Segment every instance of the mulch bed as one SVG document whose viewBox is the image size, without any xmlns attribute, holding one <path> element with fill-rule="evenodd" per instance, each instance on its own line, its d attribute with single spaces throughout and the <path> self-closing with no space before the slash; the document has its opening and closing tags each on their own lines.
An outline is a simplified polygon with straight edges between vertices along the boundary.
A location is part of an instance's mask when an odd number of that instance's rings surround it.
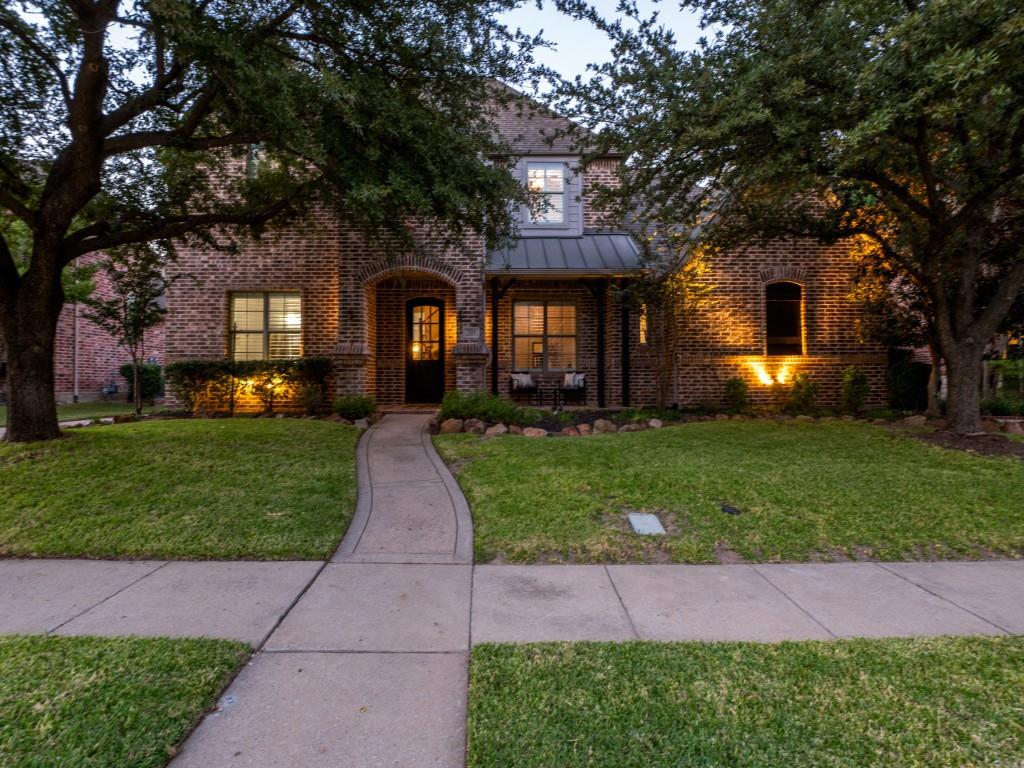
<svg viewBox="0 0 1024 768">
<path fill-rule="evenodd" d="M 991 433 L 970 436 L 958 435 L 946 430 L 938 430 L 931 432 L 921 432 L 911 433 L 919 440 L 946 448 L 962 450 L 983 455 L 996 456 L 1011 456 L 1024 459 L 1024 442 L 1011 440 L 1001 434 Z"/>
</svg>

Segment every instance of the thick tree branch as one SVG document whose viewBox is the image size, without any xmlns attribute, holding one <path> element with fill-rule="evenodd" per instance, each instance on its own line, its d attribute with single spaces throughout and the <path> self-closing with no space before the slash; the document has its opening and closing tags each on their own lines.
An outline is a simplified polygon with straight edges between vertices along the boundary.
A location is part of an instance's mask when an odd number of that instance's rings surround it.
<svg viewBox="0 0 1024 768">
<path fill-rule="evenodd" d="M 922 218 L 929 219 L 929 208 L 920 201 L 905 187 L 899 184 L 880 173 L 868 170 L 859 170 L 848 175 L 852 180 L 865 182 L 871 184 L 888 193 L 913 212 Z"/>
<path fill-rule="evenodd" d="M 126 134 L 114 137 L 104 142 L 103 155 L 107 157 L 126 152 L 153 147 L 169 146 L 188 151 L 202 151 L 226 147 L 258 143 L 262 137 L 254 133 L 237 133 L 215 136 L 192 138 L 183 137 L 178 131 L 151 131 Z"/>
<path fill-rule="evenodd" d="M 303 185 L 292 194 L 271 203 L 258 210 L 242 212 L 227 212 L 200 214 L 191 214 L 163 218 L 134 229 L 114 230 L 107 226 L 93 225 L 70 235 L 61 245 L 61 262 L 63 267 L 84 254 L 132 244 L 177 238 L 194 232 L 219 226 L 257 227 L 264 225 L 287 211 L 305 195 L 306 191 L 314 186 L 315 180 Z"/>
<path fill-rule="evenodd" d="M 0 207 L 5 208 L 13 214 L 19 219 L 29 225 L 30 228 L 34 226 L 35 214 L 31 209 L 6 190 L 0 189 Z"/>
<path fill-rule="evenodd" d="M 0 26 L 8 30 L 39 57 L 56 76 L 66 107 L 70 108 L 72 97 L 69 81 L 60 64 L 59 60 L 33 37 L 22 20 L 15 15 L 5 12 L 0 18 Z"/>
<path fill-rule="evenodd" d="M 1024 289 L 1024 250 L 1018 254 L 1018 261 L 1010 270 L 1001 282 L 996 294 L 974 322 L 971 329 L 974 334 L 986 340 L 994 334 L 1016 300 Z"/>
</svg>

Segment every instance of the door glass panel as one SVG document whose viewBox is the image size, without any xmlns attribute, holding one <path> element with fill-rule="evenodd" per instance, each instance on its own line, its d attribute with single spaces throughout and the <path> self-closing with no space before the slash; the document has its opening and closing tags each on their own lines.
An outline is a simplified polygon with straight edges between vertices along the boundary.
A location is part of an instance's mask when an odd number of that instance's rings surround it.
<svg viewBox="0 0 1024 768">
<path fill-rule="evenodd" d="M 412 308 L 411 317 L 410 358 L 414 361 L 436 361 L 441 359 L 441 349 L 440 308 L 432 305 L 419 305 Z"/>
</svg>

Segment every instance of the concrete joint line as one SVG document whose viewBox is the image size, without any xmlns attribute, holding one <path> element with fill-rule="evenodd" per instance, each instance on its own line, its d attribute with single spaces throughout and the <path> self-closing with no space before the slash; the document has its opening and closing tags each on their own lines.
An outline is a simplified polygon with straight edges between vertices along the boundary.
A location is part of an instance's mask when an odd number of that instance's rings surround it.
<svg viewBox="0 0 1024 768">
<path fill-rule="evenodd" d="M 945 596 L 937 593 L 918 583 L 898 572 L 888 567 L 884 563 L 876 562 L 873 565 L 905 581 L 909 584 L 971 615 L 989 625 L 1008 635 L 1015 633 L 991 620 Z"/>
<path fill-rule="evenodd" d="M 45 633 L 49 635 L 53 634 L 65 626 L 110 600 L 170 564 L 174 561 L 164 561 L 149 571 L 92 605 L 50 629 Z"/>
<path fill-rule="evenodd" d="M 755 565 L 741 566 L 750 568 L 762 578 L 767 583 L 793 605 L 827 633 L 834 639 L 839 638 L 833 631 L 808 610 L 793 598 L 774 582 Z"/>
<path fill-rule="evenodd" d="M 613 590 L 630 627 L 632 633 L 635 639 L 642 639 L 639 632 L 621 595 L 610 571 L 607 565 L 604 565 L 603 568 L 606 576 Z"/>
</svg>

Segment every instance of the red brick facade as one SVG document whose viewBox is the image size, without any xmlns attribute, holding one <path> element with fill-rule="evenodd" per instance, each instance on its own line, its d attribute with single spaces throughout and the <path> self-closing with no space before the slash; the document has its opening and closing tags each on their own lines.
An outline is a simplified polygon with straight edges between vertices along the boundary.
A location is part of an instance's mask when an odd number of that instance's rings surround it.
<svg viewBox="0 0 1024 768">
<path fill-rule="evenodd" d="M 436 298 L 445 302 L 445 389 L 476 390 L 492 386 L 490 286 L 495 278 L 505 287 L 508 277 L 486 277 L 484 244 L 473 238 L 454 248 L 427 227 L 418 228 L 415 248 L 406 252 L 369 239 L 328 212 L 322 211 L 243 247 L 238 255 L 200 249 L 182 250 L 177 268 L 193 277 L 175 283 L 168 300 L 167 359 L 222 358 L 229 354 L 228 311 L 231 293 L 239 291 L 298 291 L 302 297 L 303 354 L 331 357 L 334 368 L 332 394 L 370 393 L 383 405 L 404 402 L 406 389 L 406 303 L 413 298 Z M 706 278 L 712 289 L 704 307 L 690 316 L 677 318 L 679 343 L 673 358 L 669 401 L 684 404 L 719 402 L 727 379 L 738 375 L 748 381 L 754 403 L 771 400 L 773 388 L 760 383 L 760 377 L 805 372 L 821 384 L 821 403 L 836 403 L 843 370 L 852 363 L 861 366 L 872 380 L 872 403 L 883 399 L 885 359 L 882 348 L 861 346 L 854 340 L 854 309 L 847 299 L 852 270 L 846 247 L 802 242 L 749 249 L 714 260 Z M 512 363 L 512 305 L 519 299 L 570 299 L 577 307 L 577 369 L 587 374 L 586 404 L 599 405 L 598 295 L 605 294 L 603 404 L 622 406 L 627 385 L 630 405 L 652 404 L 657 400 L 659 366 L 651 348 L 640 343 L 637 312 L 622 312 L 617 288 L 628 275 L 518 276 L 499 303 L 497 358 L 499 393 L 507 395 Z M 804 290 L 804 355 L 787 359 L 766 357 L 764 286 L 782 280 L 799 283 Z M 614 181 L 619 158 L 604 158 L 590 165 L 583 180 L 583 232 L 610 228 L 611 223 L 589 204 L 587 189 Z M 563 373 L 537 374 L 548 405 Z M 623 318 L 628 323 L 628 381 L 623 381 Z"/>
<path fill-rule="evenodd" d="M 54 357 L 55 395 L 59 403 L 73 402 L 77 394 L 78 401 L 86 402 L 101 399 L 103 389 L 113 382 L 118 388 L 118 393 L 109 397 L 118 399 L 127 398 L 129 384 L 120 376 L 120 367 L 131 360 L 128 351 L 113 337 L 86 318 L 84 305 L 69 303 L 63 307 L 57 326 Z M 165 328 L 163 324 L 146 332 L 145 357 L 163 364 L 165 347 Z M 95 288 L 93 294 L 96 298 L 108 298 L 112 295 L 109 279 L 101 269 L 94 276 Z M 99 262 L 103 256 L 97 254 L 78 260 L 81 265 Z M 0 373 L 0 398 L 6 391 L 6 379 Z"/>
</svg>

